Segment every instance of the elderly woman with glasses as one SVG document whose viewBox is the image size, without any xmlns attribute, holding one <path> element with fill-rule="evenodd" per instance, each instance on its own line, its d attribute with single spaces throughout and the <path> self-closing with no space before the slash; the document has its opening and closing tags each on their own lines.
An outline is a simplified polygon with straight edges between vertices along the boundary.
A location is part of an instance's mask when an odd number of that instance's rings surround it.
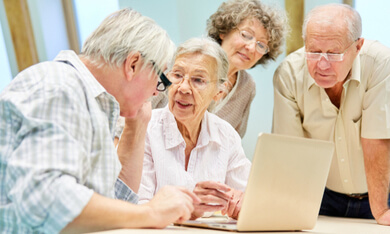
<svg viewBox="0 0 390 234">
<path fill-rule="evenodd" d="M 140 203 L 150 200 L 157 191 L 165 185 L 176 185 L 185 187 L 193 191 L 201 200 L 201 204 L 195 204 L 195 210 L 192 215 L 192 219 L 202 216 L 204 212 L 211 212 L 221 210 L 233 218 L 237 218 L 249 174 L 251 163 L 245 156 L 241 143 L 241 138 L 231 125 L 217 116 L 207 111 L 208 106 L 224 91 L 227 74 L 229 66 L 228 59 L 223 49 L 213 40 L 209 38 L 194 38 L 183 43 L 177 49 L 173 66 L 167 76 L 172 83 L 168 90 L 169 104 L 164 108 L 153 110 L 151 119 L 147 128 L 142 178 L 139 191 Z"/>
<path fill-rule="evenodd" d="M 224 83 L 228 91 L 219 95 L 224 99 L 220 102 L 212 102 L 208 110 L 222 118 L 231 124 L 236 130 L 242 138 L 245 134 L 249 115 L 250 106 L 256 93 L 256 86 L 253 78 L 245 70 L 253 68 L 260 64 L 263 65 L 267 63 L 271 60 L 275 60 L 283 52 L 282 48 L 288 27 L 285 12 L 264 4 L 257 0 L 233 0 L 222 3 L 215 13 L 208 20 L 207 25 L 208 35 L 220 44 L 227 54 L 230 65 L 228 72 L 228 80 Z M 167 97 L 162 93 L 152 99 L 153 108 L 157 108 L 165 106 L 167 102 Z"/>
<path fill-rule="evenodd" d="M 209 111 L 221 117 L 231 124 L 242 138 L 246 131 L 249 114 L 250 106 L 256 92 L 256 86 L 254 80 L 245 70 L 252 68 L 260 64 L 266 64 L 271 60 L 275 60 L 283 52 L 282 47 L 287 29 L 287 20 L 284 12 L 272 7 L 266 5 L 257 0 L 233 0 L 222 3 L 215 13 L 211 15 L 208 21 L 207 26 L 209 36 L 216 40 L 226 52 L 230 63 L 228 74 L 228 82 L 225 83 L 228 90 L 228 94 L 222 94 L 225 98 L 220 102 L 215 102 L 210 106 Z"/>
</svg>

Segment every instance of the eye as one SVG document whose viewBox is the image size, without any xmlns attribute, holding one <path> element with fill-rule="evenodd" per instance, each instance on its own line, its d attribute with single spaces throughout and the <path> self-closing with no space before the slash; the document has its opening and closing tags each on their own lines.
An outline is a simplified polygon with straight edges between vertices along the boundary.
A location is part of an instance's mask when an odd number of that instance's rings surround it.
<svg viewBox="0 0 390 234">
<path fill-rule="evenodd" d="M 179 72 L 173 72 L 172 74 L 174 78 L 178 79 L 182 79 L 183 78 L 183 74 Z"/>
<path fill-rule="evenodd" d="M 202 85 L 206 84 L 206 80 L 201 77 L 191 77 L 191 82 L 195 84 Z"/>
<path fill-rule="evenodd" d="M 250 33 L 246 31 L 241 31 L 241 36 L 246 39 L 251 40 L 253 39 L 253 35 Z"/>
<path fill-rule="evenodd" d="M 260 47 L 258 48 L 264 49 L 267 47 L 261 42 L 259 42 L 256 44 Z"/>
</svg>

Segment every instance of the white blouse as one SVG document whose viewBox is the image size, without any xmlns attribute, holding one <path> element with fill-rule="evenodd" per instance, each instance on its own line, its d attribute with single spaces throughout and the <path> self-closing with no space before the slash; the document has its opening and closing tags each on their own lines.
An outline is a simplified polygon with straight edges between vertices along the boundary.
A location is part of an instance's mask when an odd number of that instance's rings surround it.
<svg viewBox="0 0 390 234">
<path fill-rule="evenodd" d="M 246 186 L 249 174 L 251 163 L 246 157 L 243 149 L 241 145 L 241 138 L 231 125 L 217 116 L 206 111 L 201 124 L 201 129 L 196 147 L 191 152 L 187 170 L 185 170 L 185 150 L 186 144 L 181 134 L 178 129 L 176 121 L 168 107 L 152 110 L 152 117 L 149 123 L 146 137 L 142 179 L 139 191 L 139 196 L 140 204 L 150 200 L 159 189 L 166 185 L 173 185 L 182 186 L 192 191 L 198 182 L 210 180 L 221 182 L 235 189 L 244 191 Z"/>
</svg>

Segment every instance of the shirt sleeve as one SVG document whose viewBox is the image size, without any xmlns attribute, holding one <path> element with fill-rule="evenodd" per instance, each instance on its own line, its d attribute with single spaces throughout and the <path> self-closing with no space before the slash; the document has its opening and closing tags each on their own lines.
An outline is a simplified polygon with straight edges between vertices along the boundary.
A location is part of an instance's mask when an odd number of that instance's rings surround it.
<svg viewBox="0 0 390 234">
<path fill-rule="evenodd" d="M 303 137 L 304 135 L 301 117 L 296 95 L 296 87 L 294 82 L 294 78 L 292 72 L 288 70 L 289 66 L 288 62 L 284 61 L 278 68 L 275 72 L 273 81 L 274 89 L 274 104 L 272 133 L 291 135 Z"/>
<path fill-rule="evenodd" d="M 116 198 L 122 200 L 130 202 L 136 204 L 138 203 L 138 195 L 131 190 L 122 180 L 118 178 L 115 185 L 115 192 Z"/>
<path fill-rule="evenodd" d="M 2 103 L 2 109 L 7 111 L 1 115 L 8 121 L 6 126 L 10 139 L 13 139 L 11 152 L 6 162 L 5 176 L 7 196 L 11 201 L 15 218 L 35 231 L 50 233 L 57 233 L 80 214 L 91 198 L 93 191 L 82 184 L 90 169 L 90 162 L 88 157 L 92 128 L 87 108 L 83 104 L 83 90 L 72 88 L 67 88 L 62 85 L 53 85 L 39 84 L 46 87 L 32 87 L 31 95 L 19 95 L 20 90 L 16 90 L 8 97 L 12 97 Z"/>
<path fill-rule="evenodd" d="M 152 199 L 156 191 L 157 182 L 156 177 L 156 173 L 153 160 L 150 143 L 150 139 L 147 132 L 147 134 L 145 140 L 145 149 L 143 165 L 143 170 L 140 187 L 139 190 L 139 203 L 142 204 L 147 202 Z"/>
<path fill-rule="evenodd" d="M 361 66 L 363 66 L 362 72 L 362 76 L 370 77 L 367 82 L 366 91 L 363 98 L 362 109 L 361 136 L 366 138 L 375 139 L 386 139 L 390 138 L 390 55 L 389 57 L 390 49 L 376 43 L 371 50 L 378 51 L 376 58 L 368 57 L 363 61 L 361 61 Z"/>
</svg>

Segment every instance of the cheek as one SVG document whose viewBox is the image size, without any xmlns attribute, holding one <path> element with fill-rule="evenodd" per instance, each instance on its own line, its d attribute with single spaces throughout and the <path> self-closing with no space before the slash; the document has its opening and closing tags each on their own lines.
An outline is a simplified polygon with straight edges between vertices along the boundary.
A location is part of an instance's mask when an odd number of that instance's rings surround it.
<svg viewBox="0 0 390 234">
<path fill-rule="evenodd" d="M 312 77 L 314 74 L 315 69 L 316 67 L 316 63 L 314 62 L 307 62 L 307 67 L 310 74 Z"/>
<path fill-rule="evenodd" d="M 176 93 L 178 88 L 177 85 L 172 84 L 169 88 L 168 91 L 168 97 L 169 105 L 173 104 L 175 100 L 174 101 L 174 97 Z"/>
</svg>

